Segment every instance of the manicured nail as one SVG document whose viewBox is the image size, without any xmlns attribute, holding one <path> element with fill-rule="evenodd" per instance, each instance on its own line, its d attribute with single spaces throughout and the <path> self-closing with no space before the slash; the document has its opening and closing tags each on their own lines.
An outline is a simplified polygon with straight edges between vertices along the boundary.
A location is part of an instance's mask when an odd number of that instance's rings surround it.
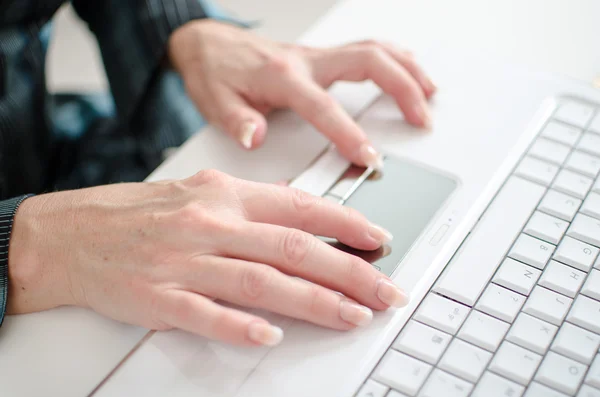
<svg viewBox="0 0 600 397">
<path fill-rule="evenodd" d="M 425 102 L 421 102 L 417 104 L 416 104 L 414 109 L 416 114 L 422 122 L 423 123 L 423 127 L 427 129 L 430 129 L 432 124 L 432 119 L 431 114 L 429 108 Z"/>
<path fill-rule="evenodd" d="M 393 240 L 393 235 L 389 231 L 378 225 L 372 224 L 369 226 L 369 230 L 368 232 L 371 237 L 376 240 L 381 242 L 382 245 L 388 243 Z"/>
<path fill-rule="evenodd" d="M 378 282 L 378 287 L 377 294 L 379 299 L 385 304 L 398 308 L 403 307 L 407 305 L 409 301 L 409 296 L 389 280 L 381 278 Z"/>
<path fill-rule="evenodd" d="M 243 124 L 240 137 L 240 140 L 242 144 L 246 149 L 250 149 L 252 147 L 253 139 L 254 136 L 257 130 L 257 126 L 255 123 L 251 122 L 247 122 Z"/>
<path fill-rule="evenodd" d="M 382 157 L 375 149 L 372 145 L 366 143 L 361 146 L 360 152 L 360 156 L 362 160 L 368 167 L 372 167 L 376 170 L 380 170 L 383 169 L 383 161 Z"/>
<path fill-rule="evenodd" d="M 369 308 L 347 300 L 342 300 L 340 304 L 340 315 L 343 320 L 347 322 L 358 326 L 362 326 L 370 323 L 373 317 L 373 313 Z"/>
<path fill-rule="evenodd" d="M 255 322 L 257 323 L 252 323 L 249 327 L 248 335 L 250 340 L 261 345 L 272 346 L 278 345 L 283 339 L 283 331 L 281 328 L 273 326 L 267 323 Z"/>
</svg>

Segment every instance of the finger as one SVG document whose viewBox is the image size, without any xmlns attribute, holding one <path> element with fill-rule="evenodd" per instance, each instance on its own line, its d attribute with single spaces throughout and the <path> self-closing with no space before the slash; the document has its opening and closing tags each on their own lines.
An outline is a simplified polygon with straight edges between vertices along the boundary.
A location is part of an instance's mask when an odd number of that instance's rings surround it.
<svg viewBox="0 0 600 397">
<path fill-rule="evenodd" d="M 190 332 L 210 339 L 238 345 L 267 345 L 272 346 L 280 343 L 283 337 L 283 331 L 279 328 L 273 326 L 263 319 L 247 313 L 224 307 L 203 296 L 190 292 L 178 290 L 169 290 L 163 293 L 158 314 L 161 320 L 172 327 Z"/>
<path fill-rule="evenodd" d="M 281 87 L 287 93 L 286 97 L 287 105 L 332 141 L 343 156 L 357 165 L 372 167 L 376 169 L 382 168 L 383 164 L 382 158 L 369 141 L 365 133 L 346 112 L 325 90 L 312 80 L 298 75 L 293 75 L 286 78 Z"/>
<path fill-rule="evenodd" d="M 405 68 L 420 85 L 426 97 L 429 98 L 436 92 L 437 88 L 430 78 L 418 64 L 410 53 L 403 51 L 392 45 L 387 43 L 380 43 L 381 46 L 398 62 Z"/>
<path fill-rule="evenodd" d="M 373 315 L 371 310 L 332 291 L 316 284 L 288 276 L 270 266 L 241 260 L 213 256 L 215 257 L 202 257 L 202 263 L 197 266 L 191 265 L 192 274 L 183 276 L 187 287 L 204 295 L 214 296 L 218 299 L 242 306 L 263 309 L 276 313 L 338 330 L 347 330 L 367 324 L 371 321 Z"/>
<path fill-rule="evenodd" d="M 239 193 L 248 220 L 261 223 L 267 223 L 302 230 L 320 236 L 332 237 L 349 246 L 363 250 L 373 250 L 391 241 L 393 237 L 390 232 L 381 227 L 370 222 L 356 210 L 307 193 L 301 190 L 286 187 L 249 182 L 246 189 Z"/>
<path fill-rule="evenodd" d="M 273 225 L 245 222 L 229 236 L 228 243 L 220 248 L 225 256 L 237 258 L 253 262 L 268 264 L 289 275 L 300 277 L 333 290 L 338 291 L 364 305 L 377 310 L 382 310 L 390 306 L 404 306 L 408 300 L 406 294 L 399 289 L 385 276 L 359 257 L 344 252 L 333 247 L 310 234 L 299 230 Z"/>
</svg>

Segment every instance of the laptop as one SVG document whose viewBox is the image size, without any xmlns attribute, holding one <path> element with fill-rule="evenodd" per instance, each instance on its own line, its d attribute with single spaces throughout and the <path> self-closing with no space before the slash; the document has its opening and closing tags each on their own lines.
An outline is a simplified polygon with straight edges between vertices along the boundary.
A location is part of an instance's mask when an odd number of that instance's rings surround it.
<svg viewBox="0 0 600 397">
<path fill-rule="evenodd" d="M 409 306 L 376 313 L 371 325 L 345 333 L 255 310 L 285 331 L 285 339 L 278 347 L 240 348 L 202 339 L 182 332 L 150 333 L 92 394 L 96 396 L 249 396 L 432 397 L 600 396 L 600 129 L 600 91 L 567 78 L 502 64 L 484 55 L 451 53 L 440 50 L 423 62 L 440 88 L 432 103 L 434 129 L 428 133 L 406 125 L 393 100 L 365 85 L 353 94 L 370 98 L 356 118 L 386 158 L 382 172 L 354 167 L 329 146 L 290 185 L 357 209 L 395 234 L 394 241 L 374 252 L 353 251 L 330 240 L 330 244 L 364 258 L 411 294 Z"/>
</svg>

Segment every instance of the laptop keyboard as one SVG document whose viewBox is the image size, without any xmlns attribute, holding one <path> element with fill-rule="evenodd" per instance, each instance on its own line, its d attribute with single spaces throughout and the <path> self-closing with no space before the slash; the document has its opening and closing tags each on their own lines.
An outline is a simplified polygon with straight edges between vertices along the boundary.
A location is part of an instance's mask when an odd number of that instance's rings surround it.
<svg viewBox="0 0 600 397">
<path fill-rule="evenodd" d="M 600 109 L 590 103 L 570 100 L 561 104 L 545 125 L 456 254 L 356 395 L 360 397 L 464 397 L 516 397 L 567 396 L 600 397 L 600 238 Z"/>
</svg>

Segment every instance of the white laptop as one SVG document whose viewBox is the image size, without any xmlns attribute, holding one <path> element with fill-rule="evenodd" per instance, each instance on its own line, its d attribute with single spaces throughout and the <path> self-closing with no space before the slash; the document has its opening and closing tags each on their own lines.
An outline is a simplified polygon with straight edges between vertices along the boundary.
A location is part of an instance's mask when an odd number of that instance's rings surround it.
<svg viewBox="0 0 600 397">
<path fill-rule="evenodd" d="M 434 397 L 600 396 L 600 255 L 600 90 L 564 78 L 503 65 L 487 58 L 467 55 L 447 61 L 453 53 L 440 51 L 423 61 L 441 89 L 432 103 L 434 131 L 425 133 L 406 125 L 393 100 L 364 85 L 350 93 L 366 100 L 356 119 L 386 156 L 384 170 L 380 173 L 354 168 L 331 149 L 326 150 L 291 185 L 358 209 L 393 232 L 395 241 L 375 252 L 356 252 L 412 294 L 409 307 L 377 313 L 371 325 L 348 332 L 333 331 L 268 313 L 259 312 L 285 331 L 284 342 L 275 348 L 239 348 L 203 339 L 182 332 L 150 333 L 92 394 L 96 397 L 119 396 L 201 396 L 254 397 L 287 396 L 392 397 L 411 396 Z"/>
</svg>

